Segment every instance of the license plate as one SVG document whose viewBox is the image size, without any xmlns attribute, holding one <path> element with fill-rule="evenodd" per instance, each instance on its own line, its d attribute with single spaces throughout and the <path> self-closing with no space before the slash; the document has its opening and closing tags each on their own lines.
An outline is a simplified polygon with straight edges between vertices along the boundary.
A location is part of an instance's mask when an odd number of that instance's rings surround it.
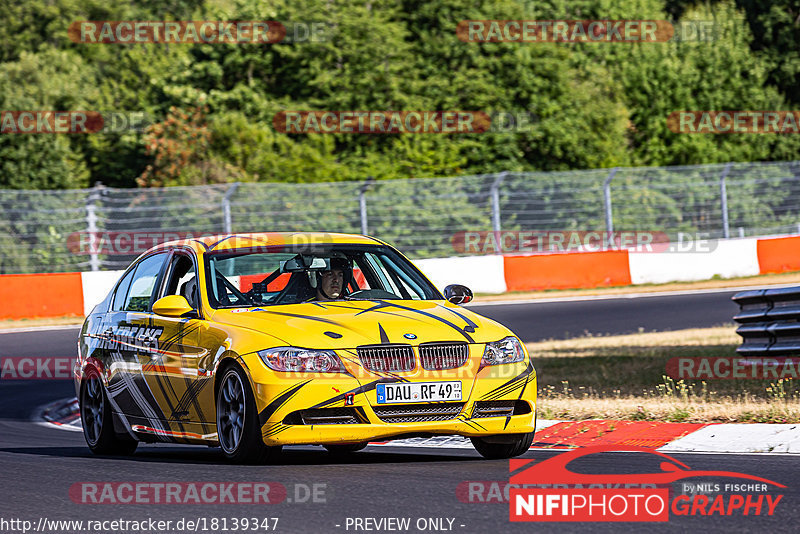
<svg viewBox="0 0 800 534">
<path fill-rule="evenodd" d="M 392 384 L 376 384 L 377 404 L 383 404 L 417 402 L 442 401 L 458 401 L 462 400 L 461 381 L 448 381 L 443 382 L 404 383 Z"/>
</svg>

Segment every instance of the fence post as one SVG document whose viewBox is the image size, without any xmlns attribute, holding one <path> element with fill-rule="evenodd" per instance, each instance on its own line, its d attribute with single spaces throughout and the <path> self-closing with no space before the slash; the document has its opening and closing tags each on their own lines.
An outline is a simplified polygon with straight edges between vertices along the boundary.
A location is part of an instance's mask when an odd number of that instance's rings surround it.
<svg viewBox="0 0 800 534">
<path fill-rule="evenodd" d="M 374 181 L 374 177 L 369 175 L 367 181 L 363 183 L 359 190 L 360 221 L 361 223 L 361 235 L 368 235 L 368 220 L 367 216 L 366 193 L 367 191 Z"/>
<path fill-rule="evenodd" d="M 89 237 L 90 255 L 89 262 L 91 271 L 100 271 L 100 262 L 97 247 L 98 242 L 97 229 L 97 224 L 98 218 L 96 212 L 96 207 L 95 203 L 100 199 L 100 192 L 103 187 L 101 182 L 98 181 L 90 190 L 86 204 L 86 212 L 87 232 Z"/>
<path fill-rule="evenodd" d="M 232 217 L 230 207 L 230 200 L 232 196 L 236 191 L 241 183 L 235 181 L 226 192 L 222 200 L 223 220 L 223 232 L 227 234 L 232 233 Z"/>
<path fill-rule="evenodd" d="M 613 167 L 604 182 L 603 187 L 605 210 L 606 231 L 610 234 L 613 232 L 613 227 L 612 206 L 610 184 L 618 170 L 618 167 Z"/>
<path fill-rule="evenodd" d="M 721 209 L 722 214 L 723 236 L 726 240 L 730 237 L 729 224 L 729 220 L 726 185 L 726 178 L 733 163 L 728 162 L 725 166 L 720 177 L 720 181 L 719 188 L 720 186 Z"/>
<path fill-rule="evenodd" d="M 498 174 L 495 178 L 490 188 L 492 217 L 492 227 L 495 234 L 495 249 L 498 254 L 501 253 L 500 241 L 501 223 L 501 217 L 499 195 L 499 190 L 500 186 L 504 181 L 509 172 L 505 171 Z"/>
</svg>

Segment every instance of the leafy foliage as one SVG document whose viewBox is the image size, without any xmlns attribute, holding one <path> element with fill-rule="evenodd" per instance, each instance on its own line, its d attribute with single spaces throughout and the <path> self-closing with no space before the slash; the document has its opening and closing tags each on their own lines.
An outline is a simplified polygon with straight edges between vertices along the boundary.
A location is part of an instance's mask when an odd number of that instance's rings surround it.
<svg viewBox="0 0 800 534">
<path fill-rule="evenodd" d="M 667 130 L 666 117 L 671 111 L 693 109 L 786 109 L 800 101 L 800 26 L 797 8 L 791 1 L 595 0 L 444 0 L 434 3 L 417 0 L 387 0 L 382 2 L 298 0 L 180 0 L 113 5 L 95 0 L 11 0 L 0 7 L 0 109 L 82 109 L 104 111 L 143 111 L 154 118 L 150 131 L 58 136 L 0 135 L 0 188 L 71 188 L 100 182 L 117 187 L 200 184 L 239 181 L 311 182 L 446 176 L 507 171 L 565 170 L 622 166 L 795 159 L 798 136 L 756 135 L 682 135 Z M 461 19 L 529 19 L 630 19 L 713 20 L 722 28 L 715 41 L 626 44 L 512 43 L 464 43 L 454 33 Z M 478 134 L 438 135 L 285 135 L 272 127 L 273 115 L 284 110 L 469 110 L 534 114 L 537 120 L 526 129 Z M 288 28 L 287 39 L 277 44 L 87 44 L 70 41 L 66 28 L 78 20 L 279 20 Z"/>
<path fill-rule="evenodd" d="M 420 256 L 442 253 L 454 231 L 490 229 L 490 189 L 497 172 L 509 171 L 498 198 L 503 229 L 603 229 L 602 184 L 611 167 L 649 167 L 620 170 L 613 181 L 614 223 L 620 229 L 720 232 L 718 166 L 674 171 L 660 167 L 706 163 L 796 160 L 800 135 L 681 135 L 668 130 L 666 116 L 679 110 L 788 110 L 800 104 L 800 11 L 791 0 L 389 0 L 367 2 L 356 0 L 151 0 L 117 4 L 94 0 L 7 0 L 0 5 L 0 110 L 79 110 L 145 113 L 151 120 L 148 129 L 71 135 L 0 134 L 0 246 L 19 253 L 0 256 L 0 271 L 84 269 L 87 258 L 65 249 L 68 234 L 86 229 L 86 191 L 16 195 L 18 189 L 63 190 L 102 184 L 120 189 L 106 190 L 98 204 L 102 230 L 154 229 L 217 232 L 225 227 L 220 205 L 232 182 L 242 182 L 233 197 L 233 230 L 300 229 L 360 231 L 359 191 L 369 176 L 377 180 L 368 190 L 369 231 Z M 710 20 L 716 27 L 713 40 L 654 43 L 465 43 L 454 31 L 461 20 L 625 19 L 671 20 L 675 25 Z M 368 111 L 473 111 L 533 118 L 526 126 L 477 134 L 372 135 L 368 134 L 283 134 L 272 123 L 277 112 L 303 110 Z M 276 20 L 286 25 L 288 37 L 278 44 L 91 44 L 71 41 L 67 29 L 80 20 Z M 795 225 L 799 170 L 765 166 L 758 180 L 735 167 L 728 179 L 730 226 L 754 229 Z M 123 266 L 125 258 L 101 258 L 105 266 Z M 203 190 L 168 187 L 205 184 Z M 393 182 L 397 178 L 432 178 Z"/>
</svg>

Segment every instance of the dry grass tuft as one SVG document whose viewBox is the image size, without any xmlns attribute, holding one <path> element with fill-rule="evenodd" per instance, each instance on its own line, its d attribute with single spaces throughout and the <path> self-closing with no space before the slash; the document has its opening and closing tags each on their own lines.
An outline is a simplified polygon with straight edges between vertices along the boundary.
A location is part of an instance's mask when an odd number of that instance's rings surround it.
<svg viewBox="0 0 800 534">
<path fill-rule="evenodd" d="M 731 326 L 615 336 L 600 336 L 548 341 L 526 344 L 537 369 L 539 385 L 539 418 L 581 420 L 597 418 L 625 420 L 658 420 L 680 422 L 800 422 L 800 388 L 794 380 L 674 380 L 666 375 L 666 365 L 670 358 L 678 356 L 735 356 L 735 348 L 741 341 Z"/>
</svg>

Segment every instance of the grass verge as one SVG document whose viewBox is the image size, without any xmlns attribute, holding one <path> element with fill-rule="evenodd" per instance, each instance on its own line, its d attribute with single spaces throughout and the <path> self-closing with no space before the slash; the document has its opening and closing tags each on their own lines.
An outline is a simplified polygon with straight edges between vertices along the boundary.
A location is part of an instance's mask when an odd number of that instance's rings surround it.
<svg viewBox="0 0 800 534">
<path fill-rule="evenodd" d="M 538 417 L 548 419 L 583 420 L 587 419 L 654 420 L 677 422 L 755 422 L 792 423 L 800 421 L 800 388 L 796 380 L 674 380 L 665 375 L 668 359 L 679 356 L 694 357 L 735 356 L 735 348 L 741 341 L 731 326 L 615 336 L 589 337 L 526 344 L 537 368 L 539 392 Z"/>
</svg>

